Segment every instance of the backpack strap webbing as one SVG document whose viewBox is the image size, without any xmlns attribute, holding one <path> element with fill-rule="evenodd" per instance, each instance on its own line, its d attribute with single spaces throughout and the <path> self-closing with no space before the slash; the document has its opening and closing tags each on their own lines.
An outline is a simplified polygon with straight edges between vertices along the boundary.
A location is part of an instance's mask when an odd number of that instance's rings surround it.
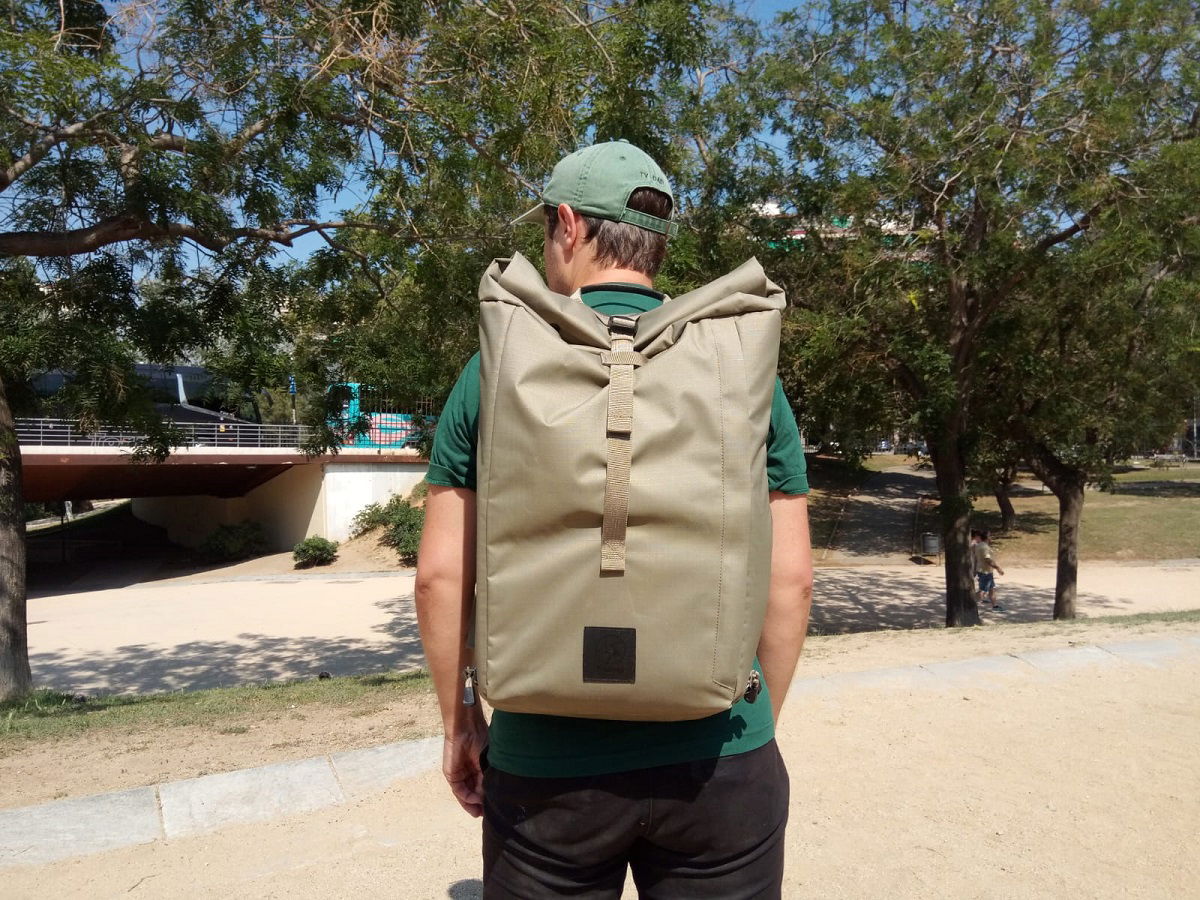
<svg viewBox="0 0 1200 900">
<path fill-rule="evenodd" d="M 611 350 L 601 354 L 601 362 L 609 368 L 609 387 L 607 411 L 607 455 L 603 518 L 602 525 L 601 572 L 619 574 L 625 571 L 626 534 L 628 515 L 634 375 L 634 369 L 645 363 L 645 356 L 633 350 L 633 339 L 638 325 L 635 317 L 617 315 L 609 318 L 608 327 Z"/>
</svg>

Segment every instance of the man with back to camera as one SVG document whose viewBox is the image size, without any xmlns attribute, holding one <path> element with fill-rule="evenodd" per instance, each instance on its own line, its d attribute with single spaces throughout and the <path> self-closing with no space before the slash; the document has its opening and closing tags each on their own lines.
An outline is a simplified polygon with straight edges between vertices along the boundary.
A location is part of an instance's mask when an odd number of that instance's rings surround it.
<svg viewBox="0 0 1200 900">
<path fill-rule="evenodd" d="M 438 697 L 445 733 L 443 771 L 458 802 L 473 816 L 482 816 L 485 898 L 619 897 L 629 866 L 642 897 L 780 897 L 789 780 L 774 740 L 774 728 L 806 634 L 812 579 L 806 500 L 808 485 L 798 427 L 776 378 L 765 453 L 772 538 L 765 622 L 757 644 L 757 664 L 766 688 L 757 703 L 741 699 L 725 712 L 686 721 L 626 721 L 493 710 L 490 729 L 472 692 L 468 630 L 476 588 L 476 476 L 480 412 L 480 358 L 478 354 L 466 366 L 442 411 L 430 459 L 425 529 L 418 562 L 416 599 L 423 643 Z M 554 168 L 539 205 L 516 221 L 544 224 L 545 284 L 555 293 L 576 298 L 602 317 L 633 317 L 661 306 L 665 298 L 652 285 L 665 255 L 674 203 L 669 184 L 657 163 L 629 142 L 597 144 L 567 156 Z M 538 491 L 536 470 L 527 490 Z"/>
</svg>

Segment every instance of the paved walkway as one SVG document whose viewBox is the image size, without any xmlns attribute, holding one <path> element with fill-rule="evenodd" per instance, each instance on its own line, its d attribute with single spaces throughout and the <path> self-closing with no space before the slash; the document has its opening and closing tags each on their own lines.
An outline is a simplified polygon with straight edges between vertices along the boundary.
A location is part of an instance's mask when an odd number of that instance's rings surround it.
<svg viewBox="0 0 1200 900">
<path fill-rule="evenodd" d="M 899 465 L 874 474 L 848 499 L 829 546 L 825 548 L 813 548 L 817 563 L 827 565 L 897 564 L 908 560 L 912 554 L 913 527 L 917 501 L 921 496 L 934 494 L 935 488 L 932 466 Z"/>
<path fill-rule="evenodd" d="M 436 773 L 440 740 L 430 739 L 0 812 L 0 856 L 8 897 L 116 897 L 137 891 L 155 897 L 313 897 L 389 894 L 409 898 L 478 898 L 478 826 L 453 808 Z M 942 772 L 972 815 L 1010 847 L 998 855 L 991 852 L 994 836 L 959 853 L 952 869 L 928 880 L 931 863 L 889 857 L 891 846 L 901 841 L 907 854 L 918 851 L 907 833 L 889 834 L 885 809 L 871 809 L 883 829 L 870 843 L 872 862 L 847 873 L 844 859 L 833 881 L 817 880 L 824 852 L 842 853 L 828 828 L 855 828 L 855 820 L 830 823 L 825 787 L 815 777 L 837 777 L 809 737 L 841 722 L 848 711 L 875 716 L 900 705 L 914 710 L 904 733 L 879 732 L 879 740 L 902 748 L 891 756 L 893 767 L 942 765 L 935 760 L 921 761 L 921 697 L 933 697 L 939 710 L 957 699 L 984 701 L 971 707 L 1000 722 L 1009 738 L 1005 747 L 979 746 L 966 768 L 989 767 L 993 783 L 1002 776 L 1006 760 L 1041 747 L 1037 722 L 1004 725 L 1019 711 L 1018 699 L 1031 696 L 1045 708 L 1047 698 L 1079 690 L 1098 703 L 1116 704 L 1131 681 L 1152 692 L 1167 715 L 1195 715 L 1195 695 L 1180 685 L 1200 673 L 1200 634 L 1184 631 L 1175 638 L 1086 645 L 798 679 L 789 698 L 792 727 L 781 730 L 779 742 L 794 774 L 787 896 L 1048 896 L 1082 892 L 1086 895 L 1182 896 L 1200 885 L 1196 856 L 1173 839 L 1200 824 L 1200 803 L 1192 783 L 1163 788 L 1149 776 L 1162 761 L 1155 755 L 1135 758 L 1129 772 L 1109 772 L 1101 784 L 1084 781 L 1084 792 L 1152 791 L 1113 816 L 1158 817 L 1161 840 L 1133 849 L 1122 879 L 1091 891 L 1086 871 L 1074 878 L 1047 866 L 1027 866 L 1004 829 L 1027 824 L 1029 800 L 1007 789 L 1000 796 L 1018 811 L 997 818 L 997 810 L 970 812 L 975 801 L 995 805 L 984 781 Z M 1160 751 L 1173 772 L 1196 772 L 1185 733 L 1180 746 Z M 1054 834 L 1053 845 L 1036 851 L 1052 858 L 1059 843 L 1077 848 L 1071 834 Z M 918 808 L 926 803 L 904 774 L 898 786 Z M 885 768 L 857 773 L 854 779 L 895 781 Z M 1085 845 L 1110 846 L 1104 828 L 1084 836 Z M 1066 824 L 1055 808 L 1057 793 L 1045 794 L 1055 828 Z M 1067 765 L 1086 769 L 1088 756 L 1081 750 Z M 870 876 L 883 858 L 898 871 Z M 1004 871 L 1022 873 L 1023 881 L 1003 884 Z M 972 747 L 987 734 L 969 732 L 965 742 Z M 863 786 L 854 803 L 871 800 L 870 787 Z M 1072 714 L 1069 705 L 1053 718 L 1061 723 Z M 856 752 L 866 760 L 873 751 L 861 745 Z M 954 855 L 954 840 L 940 849 Z"/>
</svg>

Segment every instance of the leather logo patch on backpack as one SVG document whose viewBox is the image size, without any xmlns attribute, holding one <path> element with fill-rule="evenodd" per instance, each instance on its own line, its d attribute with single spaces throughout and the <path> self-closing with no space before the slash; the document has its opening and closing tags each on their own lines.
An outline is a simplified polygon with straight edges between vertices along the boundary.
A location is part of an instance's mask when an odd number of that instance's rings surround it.
<svg viewBox="0 0 1200 900">
<path fill-rule="evenodd" d="M 583 645 L 583 681 L 597 683 L 634 684 L 636 679 L 636 628 L 585 627 Z"/>
</svg>

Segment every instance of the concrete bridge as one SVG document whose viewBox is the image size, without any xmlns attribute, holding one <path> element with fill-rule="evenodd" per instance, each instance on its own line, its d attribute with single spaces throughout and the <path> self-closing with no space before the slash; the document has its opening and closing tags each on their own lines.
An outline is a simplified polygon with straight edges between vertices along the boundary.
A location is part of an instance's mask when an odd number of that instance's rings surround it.
<svg viewBox="0 0 1200 900">
<path fill-rule="evenodd" d="M 298 449 L 309 433 L 303 426 L 218 422 L 177 424 L 179 445 L 163 463 L 140 461 L 135 454 L 138 433 L 105 427 L 85 433 L 75 421 L 50 419 L 21 419 L 16 423 L 23 464 L 25 500 L 32 502 L 63 500 L 133 498 L 133 513 L 140 519 L 166 529 L 169 539 L 184 546 L 197 546 L 216 526 L 250 519 L 262 524 L 274 549 L 286 550 L 305 537 L 317 535 L 340 541 L 348 537 L 352 518 L 366 505 L 408 492 L 424 478 L 428 463 L 414 449 L 347 447 L 334 454 L 309 457 Z"/>
</svg>

